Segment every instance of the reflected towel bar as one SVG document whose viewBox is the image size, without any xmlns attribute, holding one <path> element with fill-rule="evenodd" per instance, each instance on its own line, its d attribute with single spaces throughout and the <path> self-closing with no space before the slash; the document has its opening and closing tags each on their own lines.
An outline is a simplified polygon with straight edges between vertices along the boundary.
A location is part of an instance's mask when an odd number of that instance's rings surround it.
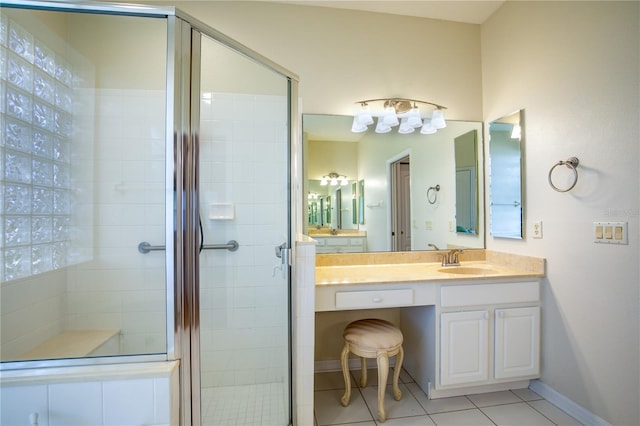
<svg viewBox="0 0 640 426">
<path fill-rule="evenodd" d="M 234 251 L 238 250 L 239 246 L 238 242 L 234 240 L 230 240 L 225 244 L 219 244 L 203 245 L 200 249 L 209 250 L 218 250 L 225 249 L 230 251 Z M 161 251 L 166 249 L 164 245 L 153 246 L 147 242 L 141 242 L 138 246 L 138 251 L 143 254 L 146 254 L 152 251 Z"/>
</svg>

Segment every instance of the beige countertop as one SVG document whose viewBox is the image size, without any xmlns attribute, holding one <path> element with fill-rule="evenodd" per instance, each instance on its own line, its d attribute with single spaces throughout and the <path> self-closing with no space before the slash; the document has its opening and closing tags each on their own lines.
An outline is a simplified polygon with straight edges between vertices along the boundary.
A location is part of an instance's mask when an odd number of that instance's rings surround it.
<svg viewBox="0 0 640 426">
<path fill-rule="evenodd" d="M 464 281 L 509 278 L 543 277 L 545 274 L 544 259 L 534 258 L 503 253 L 492 252 L 481 250 L 468 257 L 474 260 L 466 260 L 461 256 L 460 266 L 443 267 L 440 262 L 433 258 L 413 259 L 409 262 L 404 262 L 402 258 L 395 257 L 377 258 L 372 261 L 362 262 L 362 258 L 352 257 L 355 263 L 349 264 L 348 258 L 342 258 L 340 264 L 332 264 L 332 260 L 320 259 L 315 269 L 316 279 L 316 286 L 341 285 L 373 283 L 434 281 Z M 390 263 L 380 263 L 387 259 Z"/>
</svg>

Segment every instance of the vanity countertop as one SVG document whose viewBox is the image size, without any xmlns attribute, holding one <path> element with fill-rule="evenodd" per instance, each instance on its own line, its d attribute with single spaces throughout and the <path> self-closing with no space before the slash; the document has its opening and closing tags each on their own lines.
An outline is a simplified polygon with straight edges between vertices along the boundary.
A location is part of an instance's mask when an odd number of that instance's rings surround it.
<svg viewBox="0 0 640 426">
<path fill-rule="evenodd" d="M 413 259 L 409 262 L 393 261 L 398 259 L 388 258 L 389 263 L 382 263 L 386 258 L 377 259 L 372 262 L 362 263 L 356 257 L 353 264 L 343 260 L 340 264 L 332 264 L 331 260 L 321 259 L 315 269 L 315 277 L 316 286 L 346 285 L 376 283 L 432 281 L 483 281 L 488 279 L 540 277 L 545 276 L 544 259 L 535 258 L 481 250 L 473 256 L 473 260 L 460 260 L 460 266 L 453 266 L 443 267 L 440 261 L 427 261 L 435 259 Z"/>
</svg>

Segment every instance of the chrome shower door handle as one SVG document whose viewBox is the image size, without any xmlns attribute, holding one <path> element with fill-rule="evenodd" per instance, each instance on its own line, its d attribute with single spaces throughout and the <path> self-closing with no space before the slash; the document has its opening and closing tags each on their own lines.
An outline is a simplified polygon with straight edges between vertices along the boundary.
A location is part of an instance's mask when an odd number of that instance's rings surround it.
<svg viewBox="0 0 640 426">
<path fill-rule="evenodd" d="M 276 271 L 280 270 L 284 278 L 289 265 L 290 267 L 290 250 L 288 247 L 287 241 L 281 244 L 275 247 L 275 253 L 276 257 L 281 259 L 281 262 L 273 268 L 273 272 L 272 276 L 276 276 Z"/>
<path fill-rule="evenodd" d="M 283 254 L 283 250 L 288 250 L 287 246 L 288 247 L 286 242 L 283 242 L 283 243 L 275 247 L 275 253 L 276 257 L 281 258 L 282 258 Z"/>
</svg>

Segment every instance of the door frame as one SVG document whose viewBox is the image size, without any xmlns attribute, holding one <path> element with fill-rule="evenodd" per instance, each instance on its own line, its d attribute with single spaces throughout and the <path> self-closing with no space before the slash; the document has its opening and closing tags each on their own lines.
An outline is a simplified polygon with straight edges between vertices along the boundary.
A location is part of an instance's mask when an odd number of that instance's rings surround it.
<svg viewBox="0 0 640 426">
<path fill-rule="evenodd" d="M 168 16 L 167 89 L 167 154 L 166 164 L 168 188 L 173 188 L 173 204 L 167 202 L 167 248 L 172 241 L 174 250 L 167 250 L 167 261 L 171 257 L 175 266 L 167 275 L 173 277 L 173 286 L 168 293 L 168 309 L 175 320 L 167 329 L 174 331 L 173 339 L 175 346 L 174 359 L 180 359 L 181 424 L 200 426 L 202 421 L 200 367 L 199 268 L 199 199 L 200 83 L 201 39 L 203 35 L 224 45 L 234 51 L 286 78 L 288 86 L 288 197 L 288 218 L 287 247 L 291 248 L 292 228 L 297 225 L 292 218 L 299 214 L 292 199 L 294 188 L 291 177 L 293 163 L 298 155 L 292 151 L 298 140 L 298 76 L 252 50 L 176 9 L 176 16 Z M 294 405 L 291 332 L 292 328 L 291 289 L 292 270 L 290 262 L 288 266 L 289 306 L 289 420 L 293 420 Z"/>
</svg>

